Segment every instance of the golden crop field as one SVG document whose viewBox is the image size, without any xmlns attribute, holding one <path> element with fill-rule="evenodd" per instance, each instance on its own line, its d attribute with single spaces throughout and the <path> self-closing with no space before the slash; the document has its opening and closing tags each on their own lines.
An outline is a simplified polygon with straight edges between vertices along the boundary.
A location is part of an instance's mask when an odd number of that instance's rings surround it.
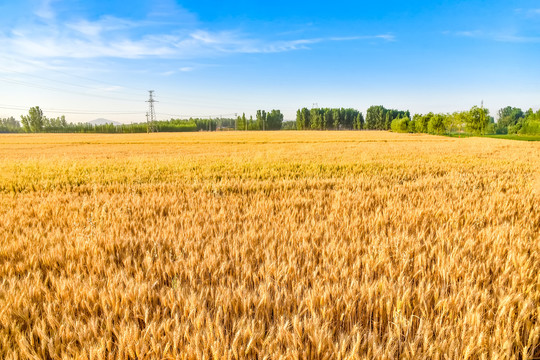
<svg viewBox="0 0 540 360">
<path fill-rule="evenodd" d="M 106 135 L 0 135 L 0 359 L 540 359 L 540 143 L 478 138 L 465 139 L 417 135 L 351 131 L 347 132 L 297 132 Z"/>
</svg>

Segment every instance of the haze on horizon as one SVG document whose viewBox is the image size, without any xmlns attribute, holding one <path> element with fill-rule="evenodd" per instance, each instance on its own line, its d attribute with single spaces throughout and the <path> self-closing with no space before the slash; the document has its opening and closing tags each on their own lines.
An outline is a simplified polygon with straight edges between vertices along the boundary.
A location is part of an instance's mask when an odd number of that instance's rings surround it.
<svg viewBox="0 0 540 360">
<path fill-rule="evenodd" d="M 139 0 L 129 2 L 109 1 L 22 0 L 0 4 L 0 76 L 1 86 L 0 117 L 13 116 L 18 119 L 32 106 L 40 106 L 49 118 L 64 114 L 69 122 L 83 122 L 101 117 L 127 123 L 145 121 L 147 90 L 155 90 L 157 118 L 212 116 L 232 117 L 235 113 L 253 115 L 257 109 L 280 109 L 288 120 L 293 120 L 299 107 L 352 107 L 364 112 L 372 104 L 419 113 L 464 110 L 483 101 L 494 116 L 498 109 L 507 105 L 537 109 L 540 105 L 540 2 L 531 0 L 505 1 L 381 1 L 377 3 L 344 1 L 326 2 L 321 1 L 260 3 L 248 1 L 230 1 L 214 2 L 159 0 L 151 3 Z"/>
</svg>

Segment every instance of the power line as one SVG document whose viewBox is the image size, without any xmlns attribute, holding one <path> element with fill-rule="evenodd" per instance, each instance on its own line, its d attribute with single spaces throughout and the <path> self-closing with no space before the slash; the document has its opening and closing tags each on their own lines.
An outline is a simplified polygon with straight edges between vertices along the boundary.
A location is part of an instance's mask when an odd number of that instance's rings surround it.
<svg viewBox="0 0 540 360">
<path fill-rule="evenodd" d="M 0 57 L 9 60 L 18 62 L 25 62 L 29 66 L 37 67 L 45 70 L 55 72 L 60 74 L 64 76 L 68 75 L 72 77 L 103 84 L 116 87 L 122 87 L 117 84 L 115 84 L 105 81 L 93 78 L 86 77 L 70 73 L 71 74 L 67 74 L 65 70 L 61 71 L 38 63 L 33 62 L 23 59 L 17 59 L 10 57 L 0 55 Z M 36 75 L 30 74 L 9 69 L 8 71 L 13 72 L 20 73 L 29 76 L 40 77 Z M 42 79 L 53 81 L 62 82 L 58 80 L 48 79 L 41 77 Z M 131 88 L 134 90 L 138 90 L 141 92 L 147 90 L 140 88 L 141 89 Z M 79 85 L 71 85 L 76 86 L 84 87 L 85 86 Z"/>
<path fill-rule="evenodd" d="M 82 110 L 68 109 L 64 109 L 42 108 L 42 110 L 52 113 L 74 114 L 79 115 L 143 115 L 146 113 L 141 111 L 137 112 L 129 111 L 98 111 L 100 112 Z M 233 118 L 237 113 L 219 114 L 203 115 L 185 114 L 181 114 L 161 113 L 161 115 L 169 116 L 173 118 L 217 118 L 221 116 Z M 13 110 L 20 110 L 27 111 L 30 107 L 0 104 L 0 109 Z"/>
<path fill-rule="evenodd" d="M 39 78 L 44 80 L 56 82 L 78 87 L 94 90 L 93 88 L 78 84 L 75 84 L 64 81 L 53 79 L 51 79 L 41 76 L 18 71 L 12 69 L 0 68 L 8 72 L 21 74 L 27 76 Z M 30 62 L 22 59 L 18 60 L 10 57 L 0 55 L 0 57 L 6 59 L 19 62 L 23 61 L 30 66 L 38 67 L 45 70 L 55 72 L 63 75 L 64 76 L 69 75 L 64 71 L 60 71 L 53 68 L 47 67 L 37 63 Z M 86 77 L 79 75 L 71 74 L 70 72 L 69 76 L 107 85 L 117 87 L 126 88 L 119 85 L 104 81 L 93 78 Z M 207 99 L 207 96 L 194 96 L 191 94 L 181 94 L 180 96 L 183 98 L 194 99 Z M 161 99 L 166 99 L 177 100 L 177 97 L 169 96 L 160 96 Z M 220 99 L 227 101 L 238 100 L 235 98 L 226 98 L 220 97 Z M 133 90 L 146 91 L 146 89 L 129 87 Z M 134 94 L 136 92 L 131 92 Z"/>
<path fill-rule="evenodd" d="M 77 78 L 120 88 L 126 89 L 125 87 L 120 85 L 109 82 L 70 73 L 68 75 L 65 71 L 61 71 L 48 67 L 44 66 L 38 63 L 30 62 L 27 60 L 22 59 L 18 60 L 10 57 L 0 55 L 0 58 L 7 59 L 13 61 L 24 62 L 30 66 L 38 67 L 45 70 L 55 72 L 65 76 Z M 95 88 L 61 80 L 56 79 L 52 79 L 38 75 L 37 75 L 0 67 L 0 71 L 2 69 L 8 72 L 15 73 L 44 80 L 65 84 L 71 86 L 92 90 L 96 90 Z M 163 95 L 159 97 L 162 99 L 168 99 L 178 101 L 178 97 L 185 99 L 202 99 L 204 102 L 190 101 L 188 102 L 191 103 L 208 104 L 207 96 L 195 96 L 192 94 L 179 94 L 179 96 L 169 96 Z M 139 94 L 145 89 L 130 87 L 131 90 L 139 90 L 136 92 L 130 92 L 122 89 L 122 93 Z M 228 98 L 220 95 L 220 100 L 228 102 L 238 100 L 238 98 Z M 98 95 L 93 95 L 85 94 L 91 96 L 100 96 Z M 167 102 L 163 104 L 175 104 Z"/>
<path fill-rule="evenodd" d="M 65 93 L 74 94 L 91 97 L 105 99 L 109 99 L 128 102 L 140 102 L 136 100 L 125 98 L 107 96 L 103 95 L 84 93 L 70 90 L 62 89 L 54 87 L 41 85 L 24 81 L 2 77 L 0 75 L 0 81 L 13 84 L 29 87 L 40 89 L 48 90 Z M 224 106 L 209 105 L 208 102 L 200 101 L 186 101 L 182 103 L 193 104 L 199 104 L 207 108 L 220 109 Z M 182 102 L 171 103 L 173 102 L 166 102 L 163 104 L 170 105 L 177 105 Z M 88 87 L 80 86 L 79 87 L 86 88 Z M 67 84 L 69 83 L 63 82 Z"/>
<path fill-rule="evenodd" d="M 0 105 L 0 109 L 13 110 L 26 110 L 29 108 L 18 106 L 2 105 Z"/>
<path fill-rule="evenodd" d="M 141 115 L 145 113 L 140 111 L 139 112 L 127 111 L 98 111 L 100 112 L 92 111 L 81 110 L 65 109 L 43 108 L 41 109 L 50 113 L 74 114 L 79 115 L 86 115 L 84 114 L 91 115 Z M 28 110 L 30 107 L 19 106 L 11 105 L 0 105 L 0 109 L 13 110 Z"/>
<path fill-rule="evenodd" d="M 104 98 L 122 101 L 138 102 L 135 100 L 124 98 L 85 93 L 63 89 L 46 85 L 42 85 L 18 79 L 4 77 L 0 77 L 0 81 L 13 84 L 42 89 L 81 95 L 99 98 Z M 66 81 L 56 79 L 52 79 L 42 76 L 0 67 L 0 70 L 14 74 L 19 74 L 25 76 L 75 87 L 91 90 L 96 90 L 95 88 Z M 205 107 L 216 108 L 223 108 L 223 106 L 210 105 L 207 96 L 195 96 L 191 95 L 179 95 L 184 99 L 202 99 L 202 101 L 193 100 L 181 102 L 183 103 L 204 105 Z M 69 76 L 117 87 L 124 88 L 124 87 L 117 84 L 89 78 L 78 75 L 69 74 Z M 46 70 L 60 73 L 65 76 L 67 73 L 63 72 L 26 61 L 30 65 L 40 67 Z M 178 97 L 168 96 L 163 96 L 160 98 L 175 100 L 175 102 L 166 102 L 163 104 L 174 105 L 178 104 Z M 226 100 L 228 99 L 220 97 L 220 100 Z"/>
<path fill-rule="evenodd" d="M 51 113 L 58 113 L 76 115 L 142 115 L 145 113 L 143 112 L 92 112 L 88 112 L 68 111 L 58 110 L 48 109 L 44 108 L 43 110 Z"/>
<path fill-rule="evenodd" d="M 11 79 L 3 77 L 0 77 L 0 81 L 3 81 L 9 83 L 36 88 L 61 92 L 72 94 L 75 94 L 99 98 L 111 99 L 120 101 L 135 102 L 139 102 L 131 99 L 112 97 L 100 95 L 77 92 L 47 86 L 43 86 L 18 80 Z"/>
<path fill-rule="evenodd" d="M 85 89 L 95 90 L 95 89 L 91 87 L 78 84 L 60 80 L 56 79 L 52 79 L 38 75 L 26 73 L 21 71 L 17 71 L 12 69 L 8 69 L 1 67 L 0 68 L 1 71 L 10 73 L 14 74 L 18 74 L 22 75 L 36 78 L 44 80 L 58 83 L 63 84 L 70 86 L 77 87 Z M 111 86 L 117 86 L 112 84 L 111 84 Z"/>
<path fill-rule="evenodd" d="M 169 116 L 175 118 L 218 118 L 222 116 L 231 116 L 231 118 L 236 114 L 232 113 L 226 114 L 206 115 L 192 115 L 180 114 L 160 113 L 160 114 Z"/>
</svg>

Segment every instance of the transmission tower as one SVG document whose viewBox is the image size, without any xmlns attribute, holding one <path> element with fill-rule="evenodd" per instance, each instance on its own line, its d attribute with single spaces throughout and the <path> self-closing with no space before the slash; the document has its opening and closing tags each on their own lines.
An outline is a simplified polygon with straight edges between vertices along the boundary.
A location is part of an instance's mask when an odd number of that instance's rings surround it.
<svg viewBox="0 0 540 360">
<path fill-rule="evenodd" d="M 149 90 L 149 100 L 145 101 L 149 103 L 149 111 L 147 114 L 147 131 L 148 133 L 153 132 L 157 132 L 156 119 L 155 111 L 154 107 L 154 103 L 157 102 L 153 97 L 154 90 Z"/>
</svg>

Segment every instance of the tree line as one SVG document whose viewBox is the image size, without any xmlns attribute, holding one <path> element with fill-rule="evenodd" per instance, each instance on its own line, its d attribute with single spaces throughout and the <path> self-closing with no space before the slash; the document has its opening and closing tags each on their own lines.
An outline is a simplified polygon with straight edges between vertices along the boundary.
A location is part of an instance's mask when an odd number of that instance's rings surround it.
<svg viewBox="0 0 540 360">
<path fill-rule="evenodd" d="M 410 114 L 408 110 L 407 111 L 403 111 L 392 109 L 386 109 L 384 106 L 381 105 L 377 106 L 372 106 L 367 110 L 366 115 L 366 128 L 370 130 L 390 130 L 392 121 L 396 119 L 406 118 L 410 118 Z"/>
<path fill-rule="evenodd" d="M 284 117 L 280 110 L 273 109 L 269 113 L 265 110 L 257 110 L 256 115 L 255 121 L 251 115 L 249 119 L 247 119 L 245 113 L 237 117 L 237 123 L 235 128 L 238 130 L 281 130 L 283 122 Z"/>
<path fill-rule="evenodd" d="M 13 117 L 8 117 L 10 118 L 0 118 L 0 133 L 20 132 L 21 130 L 21 126 L 19 122 Z"/>
<path fill-rule="evenodd" d="M 451 113 L 432 113 L 411 115 L 409 111 L 389 109 L 379 105 L 368 108 L 365 119 L 362 112 L 352 108 L 303 108 L 296 110 L 296 121 L 284 121 L 284 117 L 280 110 L 257 110 L 255 119 L 251 116 L 247 119 L 245 113 L 235 118 L 203 118 L 175 119 L 156 121 L 154 124 L 158 132 L 180 132 L 234 130 L 337 130 L 343 129 L 358 130 L 389 130 L 397 132 L 443 134 L 466 133 L 482 135 L 487 134 L 540 134 L 540 109 L 536 113 L 531 109 L 524 111 L 519 108 L 508 106 L 497 111 L 497 122 L 489 115 L 489 111 L 483 107 L 473 106 L 470 110 Z M 36 133 L 40 132 L 55 133 L 143 133 L 148 131 L 147 122 L 120 125 L 108 124 L 75 123 L 67 122 L 65 116 L 49 119 L 38 106 L 29 109 L 28 114 L 22 116 L 19 122 L 14 117 L 0 118 L 0 133 Z"/>
<path fill-rule="evenodd" d="M 390 129 L 394 132 L 425 133 L 435 134 L 468 133 L 480 135 L 488 134 L 493 132 L 493 128 L 494 118 L 490 117 L 487 109 L 481 108 L 475 106 L 467 111 L 455 112 L 451 114 L 434 113 L 432 112 L 425 114 L 415 114 L 411 120 L 409 116 L 399 117 L 393 120 L 390 125 Z"/>
<path fill-rule="evenodd" d="M 525 112 L 518 108 L 508 106 L 498 111 L 498 120 L 496 123 L 493 117 L 489 115 L 489 110 L 474 105 L 471 110 L 451 113 L 439 113 L 415 114 L 411 120 L 409 117 L 402 117 L 394 119 L 391 123 L 391 131 L 398 132 L 442 134 L 465 133 L 477 135 L 496 134 L 540 134 L 540 110 L 534 113 L 532 109 Z"/>
<path fill-rule="evenodd" d="M 296 116 L 296 129 L 301 130 L 349 129 L 386 130 L 397 132 L 442 134 L 465 133 L 478 135 L 493 134 L 540 134 L 540 110 L 535 112 L 531 109 L 525 112 L 518 108 L 508 106 L 499 110 L 497 123 L 489 114 L 489 110 L 482 107 L 474 106 L 469 110 L 450 113 L 439 113 L 415 114 L 412 118 L 409 111 L 388 109 L 381 105 L 368 107 L 366 114 L 365 121 L 362 113 L 354 109 L 306 108 L 298 109 Z"/>
<path fill-rule="evenodd" d="M 524 113 L 522 109 L 509 106 L 503 108 L 498 111 L 498 120 L 494 130 L 498 134 L 540 134 L 540 110 L 534 112 L 531 108 Z"/>
<path fill-rule="evenodd" d="M 65 116 L 54 118 L 48 118 L 38 106 L 29 109 L 28 114 L 22 115 L 20 123 L 13 117 L 0 119 L 0 133 L 144 133 L 149 130 L 146 122 L 116 125 L 111 123 L 102 124 L 76 123 L 67 122 Z M 283 116 L 279 110 L 273 110 L 268 113 L 264 110 L 258 110 L 256 122 L 251 118 L 246 122 L 245 113 L 242 117 L 234 118 L 199 118 L 160 120 L 154 122 L 154 126 L 158 132 L 184 132 L 230 130 L 278 130 L 282 128 Z"/>
<path fill-rule="evenodd" d="M 334 130 L 343 129 L 357 129 L 359 130 L 364 128 L 364 118 L 362 113 L 356 109 L 346 108 L 303 108 L 297 110 L 296 117 L 296 128 L 299 130 L 325 130 L 330 129 Z"/>
</svg>

